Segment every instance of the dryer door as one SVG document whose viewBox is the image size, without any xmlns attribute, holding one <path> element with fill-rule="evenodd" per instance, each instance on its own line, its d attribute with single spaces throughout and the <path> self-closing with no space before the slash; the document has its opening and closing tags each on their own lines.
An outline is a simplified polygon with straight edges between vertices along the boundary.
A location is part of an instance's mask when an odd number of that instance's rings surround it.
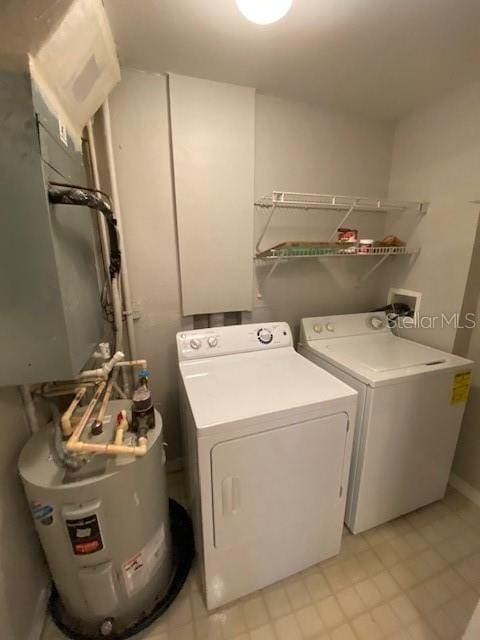
<svg viewBox="0 0 480 640">
<path fill-rule="evenodd" d="M 343 413 L 291 425 L 221 443 L 215 446 L 211 453 L 213 493 L 215 547 L 222 549 L 238 547 L 251 540 L 264 539 L 284 550 L 286 543 L 303 545 L 306 552 L 338 537 L 343 523 L 343 500 L 341 487 L 344 465 L 350 463 L 345 458 L 348 424 L 347 415 Z"/>
</svg>

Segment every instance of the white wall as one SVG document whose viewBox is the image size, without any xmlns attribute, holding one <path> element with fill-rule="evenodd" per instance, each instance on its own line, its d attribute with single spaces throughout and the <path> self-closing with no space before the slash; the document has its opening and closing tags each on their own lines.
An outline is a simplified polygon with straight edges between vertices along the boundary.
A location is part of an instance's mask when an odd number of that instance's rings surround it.
<svg viewBox="0 0 480 640">
<path fill-rule="evenodd" d="M 444 314 L 479 312 L 480 262 L 478 239 L 472 259 L 478 220 L 478 207 L 468 202 L 480 199 L 480 82 L 446 97 L 440 102 L 399 122 L 395 132 L 392 167 L 389 192 L 392 198 L 423 199 L 432 202 L 429 211 L 416 226 L 405 221 L 392 224 L 402 235 L 411 232 L 411 243 L 421 247 L 420 256 L 408 272 L 397 262 L 384 271 L 384 288 L 399 286 L 421 291 L 422 299 L 420 313 L 427 316 Z M 454 472 L 468 483 L 480 490 L 480 326 L 471 332 L 451 326 L 437 327 L 433 329 L 412 329 L 402 332 L 408 337 L 430 345 L 467 356 L 479 363 L 474 368 L 474 378 L 454 464 Z"/>
<path fill-rule="evenodd" d="M 17 470 L 17 458 L 29 435 L 23 412 L 20 396 L 16 388 L 1 388 L 0 394 L 1 435 L 0 440 L 0 617 L 2 638 L 21 640 L 31 640 L 37 605 L 47 584 L 47 573 L 39 543 L 34 530 L 26 500 Z"/>
<path fill-rule="evenodd" d="M 382 197 L 387 193 L 390 168 L 393 133 L 393 125 L 297 102 L 257 94 L 256 109 L 256 142 L 255 193 L 257 198 L 274 190 L 328 193 L 363 196 Z M 257 267 L 256 272 L 261 299 L 257 299 L 251 317 L 253 321 L 270 320 L 287 320 L 296 331 L 301 318 L 314 315 L 368 311 L 375 305 L 383 302 L 377 293 L 379 276 L 374 276 L 359 287 L 358 278 L 376 262 L 376 257 L 362 261 L 336 258 L 332 259 L 301 261 L 279 266 L 267 282 L 261 284 L 270 267 Z M 275 217 L 261 247 L 266 248 L 284 240 L 326 240 L 342 217 L 342 212 L 291 213 L 280 211 Z M 385 219 L 382 214 L 356 214 L 349 219 L 347 226 L 360 229 L 362 237 L 383 237 Z M 256 235 L 269 213 L 261 210 L 255 213 Z"/>
<path fill-rule="evenodd" d="M 398 122 L 395 132 L 389 192 L 390 197 L 430 201 L 429 212 L 415 223 L 411 217 L 398 217 L 392 221 L 391 229 L 404 237 L 409 236 L 411 245 L 421 247 L 421 251 L 414 265 L 407 270 L 400 262 L 392 263 L 392 269 L 385 271 L 385 287 L 396 286 L 422 291 L 421 314 L 429 316 L 458 313 L 462 308 L 478 218 L 478 206 L 470 205 L 469 201 L 480 197 L 479 175 L 480 157 L 480 85 L 476 85 L 447 97 L 441 101 Z M 455 344 L 456 327 L 438 326 L 432 329 L 411 329 L 406 336 L 451 352 Z"/>
</svg>

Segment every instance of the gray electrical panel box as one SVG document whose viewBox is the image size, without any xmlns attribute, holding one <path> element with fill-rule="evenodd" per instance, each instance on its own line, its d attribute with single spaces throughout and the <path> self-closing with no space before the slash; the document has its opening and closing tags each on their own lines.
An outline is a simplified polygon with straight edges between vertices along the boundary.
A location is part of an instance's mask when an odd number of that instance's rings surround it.
<svg viewBox="0 0 480 640">
<path fill-rule="evenodd" d="M 48 181 L 54 181 L 86 186 L 86 175 L 81 151 L 77 150 L 59 121 L 49 110 L 27 74 L 1 72 L 0 77 L 0 385 L 24 384 L 72 378 L 83 368 L 102 336 L 104 325 L 102 315 L 99 278 L 96 264 L 94 214 L 87 208 L 76 206 L 50 205 L 48 201 Z"/>
</svg>

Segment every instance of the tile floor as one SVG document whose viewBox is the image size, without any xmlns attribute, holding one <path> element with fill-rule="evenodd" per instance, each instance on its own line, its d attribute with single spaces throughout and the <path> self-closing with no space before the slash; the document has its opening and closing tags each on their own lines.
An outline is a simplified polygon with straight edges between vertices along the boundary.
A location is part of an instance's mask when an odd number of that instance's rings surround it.
<svg viewBox="0 0 480 640">
<path fill-rule="evenodd" d="M 149 631 L 137 636 L 138 640 L 395 640 L 457 640 L 461 638 L 480 595 L 480 509 L 450 487 L 444 500 L 370 531 L 356 536 L 345 531 L 340 555 L 293 576 L 208 615 L 199 591 L 197 571 L 194 567 L 182 592 L 172 607 Z M 181 478 L 175 475 L 171 484 L 173 497 L 183 502 Z M 51 622 L 47 622 L 43 640 L 63 638 Z"/>
</svg>

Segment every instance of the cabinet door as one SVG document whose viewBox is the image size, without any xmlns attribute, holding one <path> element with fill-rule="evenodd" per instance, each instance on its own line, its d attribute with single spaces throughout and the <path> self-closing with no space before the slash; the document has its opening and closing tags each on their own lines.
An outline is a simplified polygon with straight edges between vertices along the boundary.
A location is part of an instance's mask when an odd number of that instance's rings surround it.
<svg viewBox="0 0 480 640">
<path fill-rule="evenodd" d="M 290 538 L 300 545 L 313 537 L 321 544 L 322 539 L 330 539 L 343 519 L 343 513 L 334 508 L 341 502 L 341 483 L 343 473 L 348 422 L 346 414 L 337 414 L 284 427 L 221 443 L 214 447 L 211 454 L 213 493 L 215 547 L 220 548 L 232 548 L 254 539 L 265 538 L 280 542 Z"/>
<path fill-rule="evenodd" d="M 181 280 L 182 307 L 184 315 L 245 310 L 252 309 L 253 262 L 252 257 L 255 112 L 255 91 L 251 88 L 176 75 L 172 75 L 169 82 L 170 96 L 179 257 Z"/>
</svg>

